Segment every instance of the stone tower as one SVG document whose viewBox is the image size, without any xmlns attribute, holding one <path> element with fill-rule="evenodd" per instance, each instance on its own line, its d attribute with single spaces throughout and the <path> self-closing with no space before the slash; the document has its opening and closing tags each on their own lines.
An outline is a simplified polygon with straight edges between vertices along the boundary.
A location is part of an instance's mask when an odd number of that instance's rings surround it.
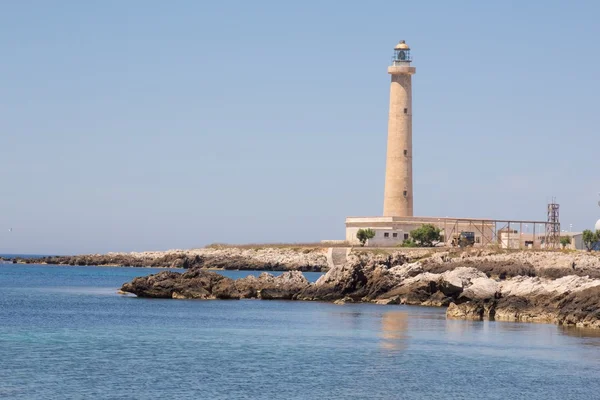
<svg viewBox="0 0 600 400">
<path fill-rule="evenodd" d="M 394 48 L 394 54 L 391 64 L 388 68 L 388 72 L 391 76 L 390 101 L 388 129 L 384 206 L 383 216 L 413 217 L 413 187 L 412 164 L 412 90 L 411 77 L 416 71 L 415 67 L 410 67 L 411 59 L 409 46 L 403 40 Z"/>
</svg>

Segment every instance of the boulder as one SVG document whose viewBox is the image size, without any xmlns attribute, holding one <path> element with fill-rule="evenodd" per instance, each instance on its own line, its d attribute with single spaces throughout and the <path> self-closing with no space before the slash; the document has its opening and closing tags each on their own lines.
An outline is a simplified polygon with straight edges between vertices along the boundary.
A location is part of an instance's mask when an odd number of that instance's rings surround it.
<svg viewBox="0 0 600 400">
<path fill-rule="evenodd" d="M 387 298 L 389 299 L 383 299 L 373 300 L 373 303 L 381 305 L 391 305 L 400 304 L 400 300 L 399 296 L 395 296 L 397 297 Z"/>
<path fill-rule="evenodd" d="M 288 271 L 277 277 L 272 276 L 264 273 L 259 277 L 258 282 L 257 297 L 266 300 L 291 300 L 301 292 L 311 285 L 301 272 L 297 271 Z"/>
<path fill-rule="evenodd" d="M 471 280 L 471 285 L 464 290 L 460 295 L 459 298 L 463 300 L 477 300 L 494 299 L 500 297 L 500 285 L 495 280 L 485 277 L 479 277 Z"/>
<path fill-rule="evenodd" d="M 339 299 L 334 301 L 334 304 L 339 305 L 343 305 L 347 303 L 354 303 L 354 301 L 352 298 L 348 297 L 344 297 L 343 299 Z"/>
<path fill-rule="evenodd" d="M 344 265 L 334 267 L 323 276 L 319 278 L 315 284 L 308 287 L 296 297 L 302 300 L 314 300 L 333 301 L 347 297 L 357 300 L 369 301 L 388 291 L 400 282 L 400 278 L 389 271 L 392 260 L 391 258 L 378 255 L 363 254 L 357 255 L 351 254 Z"/>
<path fill-rule="evenodd" d="M 451 302 L 446 311 L 447 318 L 455 319 L 478 320 L 482 320 L 484 316 L 485 310 L 482 302 L 473 302 L 458 304 Z"/>
<path fill-rule="evenodd" d="M 446 307 L 453 302 L 453 298 L 448 296 L 440 290 L 435 293 L 425 300 L 421 304 L 425 306 L 442 307 Z"/>
</svg>

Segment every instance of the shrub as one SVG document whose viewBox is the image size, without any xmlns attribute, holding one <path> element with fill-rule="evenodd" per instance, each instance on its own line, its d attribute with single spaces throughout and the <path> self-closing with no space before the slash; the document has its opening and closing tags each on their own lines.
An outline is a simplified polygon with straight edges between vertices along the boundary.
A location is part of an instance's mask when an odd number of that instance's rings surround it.
<svg viewBox="0 0 600 400">
<path fill-rule="evenodd" d="M 571 237 L 565 236 L 560 238 L 560 244 L 565 248 L 571 244 Z"/>
<path fill-rule="evenodd" d="M 356 236 L 357 238 L 360 242 L 361 246 L 365 246 L 367 240 L 373 238 L 375 235 L 375 231 L 369 228 L 367 229 L 359 229 Z"/>
<path fill-rule="evenodd" d="M 414 240 L 410 239 L 407 239 L 402 243 L 398 245 L 399 247 L 410 248 L 417 247 L 417 245 Z"/>
<path fill-rule="evenodd" d="M 439 242 L 441 239 L 441 230 L 435 226 L 431 224 L 425 224 L 409 233 L 413 241 L 417 243 L 421 247 L 433 247 L 435 243 Z"/>
</svg>

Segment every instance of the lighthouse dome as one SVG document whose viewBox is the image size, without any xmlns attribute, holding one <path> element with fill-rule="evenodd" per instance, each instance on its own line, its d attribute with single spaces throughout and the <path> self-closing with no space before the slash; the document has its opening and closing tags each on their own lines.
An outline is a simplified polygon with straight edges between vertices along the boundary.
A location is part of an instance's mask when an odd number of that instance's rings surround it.
<svg viewBox="0 0 600 400">
<path fill-rule="evenodd" d="M 408 50 L 410 49 L 408 45 L 406 44 L 404 40 L 402 40 L 395 46 L 395 50 Z"/>
</svg>

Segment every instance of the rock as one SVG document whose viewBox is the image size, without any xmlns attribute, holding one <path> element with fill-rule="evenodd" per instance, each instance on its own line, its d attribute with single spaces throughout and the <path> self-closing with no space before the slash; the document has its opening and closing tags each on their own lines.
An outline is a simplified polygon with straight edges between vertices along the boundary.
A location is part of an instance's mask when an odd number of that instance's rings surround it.
<svg viewBox="0 0 600 400">
<path fill-rule="evenodd" d="M 600 287 L 596 286 L 573 293 L 569 294 L 559 301 L 557 305 L 560 309 L 557 316 L 557 322 L 562 325 L 574 325 L 578 327 L 593 328 L 600 328 Z"/>
<path fill-rule="evenodd" d="M 347 303 L 354 303 L 354 301 L 352 298 L 348 297 L 344 297 L 343 299 L 339 299 L 335 301 L 334 300 L 334 304 L 339 305 L 343 305 Z"/>
<path fill-rule="evenodd" d="M 239 298 L 239 295 L 230 289 L 235 289 L 234 281 L 221 275 L 212 272 L 197 270 L 191 270 L 183 274 L 167 271 L 145 277 L 139 277 L 123 285 L 121 289 L 123 292 L 132 293 L 139 297 L 202 299 L 229 298 Z"/>
<path fill-rule="evenodd" d="M 437 286 L 440 292 L 447 296 L 458 296 L 463 290 L 462 281 L 458 279 L 447 279 L 442 277 L 438 282 Z"/>
<path fill-rule="evenodd" d="M 447 271 L 441 274 L 434 274 L 425 272 L 413 277 L 402 280 L 398 285 L 389 291 L 378 296 L 378 299 L 384 299 L 399 296 L 401 304 L 417 305 L 418 304 L 430 306 L 447 306 L 450 302 L 455 301 L 461 294 L 465 288 L 470 286 L 473 279 L 485 277 L 485 274 L 473 268 L 468 268 L 460 267 L 454 270 Z M 395 274 L 399 273 L 396 269 Z"/>
<path fill-rule="evenodd" d="M 550 279 L 535 277 L 536 278 L 526 277 L 517 277 L 513 279 L 505 281 L 500 284 L 500 290 L 506 296 L 514 296 L 529 297 L 533 295 L 549 294 L 554 292 L 559 293 L 580 291 L 592 287 L 600 286 L 600 280 L 586 277 L 581 277 L 572 275 L 563 277 L 558 279 Z"/>
<path fill-rule="evenodd" d="M 363 254 L 357 255 L 351 254 L 348 258 L 346 264 L 332 268 L 314 284 L 306 288 L 297 298 L 303 300 L 314 300 L 333 301 L 347 297 L 357 300 L 369 301 L 386 292 L 400 282 L 400 278 L 389 272 L 392 258 Z"/>
<path fill-rule="evenodd" d="M 423 268 L 420 262 L 414 262 L 416 263 L 411 263 L 395 266 L 389 269 L 390 273 L 397 276 L 398 278 L 403 279 L 414 277 L 424 272 Z"/>
<path fill-rule="evenodd" d="M 139 297 L 171 298 L 176 286 L 176 281 L 179 279 L 180 275 L 169 271 L 165 271 L 158 274 L 145 277 L 139 277 L 135 278 L 130 282 L 123 285 L 120 291 L 132 293 Z"/>
<path fill-rule="evenodd" d="M 479 278 L 486 278 L 486 274 L 482 272 L 475 268 L 469 267 L 459 267 L 452 270 L 442 273 L 442 278 L 446 281 L 453 284 L 456 287 L 460 287 L 464 288 L 470 286 L 473 280 Z"/>
<path fill-rule="evenodd" d="M 407 279 L 402 282 L 398 285 L 387 292 L 382 294 L 378 298 L 379 300 L 383 300 L 391 298 L 398 298 L 401 304 L 416 305 L 420 305 L 427 301 L 432 295 L 438 291 L 438 283 L 440 276 L 436 274 L 425 273 L 415 277 Z"/>
<path fill-rule="evenodd" d="M 393 305 L 400 304 L 400 298 L 401 297 L 398 296 L 394 297 L 386 299 L 380 299 L 372 301 L 376 304 L 383 305 Z"/>
<path fill-rule="evenodd" d="M 500 285 L 495 280 L 485 277 L 479 277 L 471 280 L 471 285 L 462 292 L 459 297 L 464 300 L 475 300 L 494 299 L 500 296 Z"/>
<path fill-rule="evenodd" d="M 327 248 L 317 247 L 268 247 L 246 248 L 228 247 L 224 246 L 190 250 L 171 250 L 163 252 L 119 253 L 97 254 L 70 256 L 48 257 L 40 259 L 27 259 L 23 262 L 29 262 L 70 265 L 102 265 L 148 267 L 161 267 L 190 269 L 200 267 L 207 269 L 254 270 L 279 270 L 322 271 L 327 269 Z"/>
<path fill-rule="evenodd" d="M 432 255 L 428 260 L 434 263 L 445 263 L 451 260 L 449 252 L 439 252 L 441 253 L 436 253 Z"/>
<path fill-rule="evenodd" d="M 442 291 L 438 291 L 432 295 L 427 299 L 424 302 L 420 303 L 424 306 L 445 307 L 449 306 L 452 302 L 454 298 L 446 296 Z"/>
<path fill-rule="evenodd" d="M 123 292 L 132 293 L 140 297 L 149 297 L 183 299 L 237 299 L 246 298 L 279 299 L 291 299 L 300 292 L 310 285 L 300 271 L 288 271 L 277 277 L 265 273 L 261 274 L 259 278 L 249 277 L 235 281 L 213 272 L 205 271 L 201 269 L 193 269 L 182 274 L 165 271 L 158 274 L 142 278 L 135 278 L 132 282 L 124 284 L 121 289 Z"/>
<path fill-rule="evenodd" d="M 311 285 L 301 272 L 297 271 L 288 271 L 277 277 L 265 276 L 269 274 L 261 274 L 258 281 L 259 281 L 258 298 L 272 300 L 291 300 L 301 292 Z"/>
<path fill-rule="evenodd" d="M 484 310 L 483 303 L 477 302 L 471 302 L 467 303 L 459 304 L 453 302 L 449 304 L 449 305 L 446 311 L 447 318 L 457 319 L 476 320 L 482 320 L 484 315 Z"/>
</svg>

